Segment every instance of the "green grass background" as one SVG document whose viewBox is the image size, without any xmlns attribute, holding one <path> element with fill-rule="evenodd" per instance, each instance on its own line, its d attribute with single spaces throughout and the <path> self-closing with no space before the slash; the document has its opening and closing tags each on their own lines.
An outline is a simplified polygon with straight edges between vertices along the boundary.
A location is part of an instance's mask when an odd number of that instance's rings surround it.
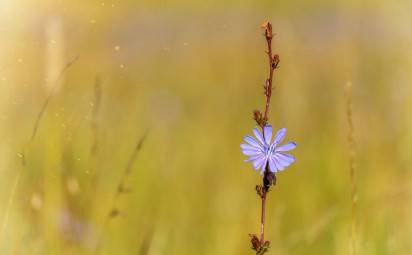
<svg viewBox="0 0 412 255">
<path fill-rule="evenodd" d="M 347 254 L 350 234 L 350 207 L 349 156 L 343 85 L 352 80 L 358 188 L 358 221 L 357 254 L 412 254 L 411 188 L 412 112 L 412 40 L 411 1 L 134 1 L 24 1 L 0 0 L 0 220 L 0 254 L 95 254 L 93 250 L 100 239 L 99 254 L 252 254 L 247 234 L 259 232 L 260 202 L 253 188 L 261 179 L 243 159 L 239 146 L 243 136 L 253 129 L 252 109 L 262 109 L 264 104 L 263 85 L 267 72 L 264 37 L 259 27 L 263 20 L 270 20 L 276 33 L 273 50 L 280 55 L 280 69 L 275 73 L 270 119 L 275 128 L 287 127 L 287 140 L 297 141 L 296 163 L 278 175 L 278 183 L 269 195 L 267 207 L 267 237 L 272 243 L 270 254 Z M 36 118 L 50 91 L 45 85 L 46 73 L 57 68 L 46 61 L 54 45 L 59 45 L 61 66 L 75 57 L 80 57 L 65 73 L 40 122 L 37 134 L 26 150 L 26 166 L 22 166 L 19 155 L 30 138 Z M 136 143 L 147 129 L 149 134 L 126 181 L 132 192 L 118 196 L 116 204 L 120 216 L 107 220 L 117 188 Z M 101 104 L 95 117 L 94 83 L 97 76 L 101 78 Z M 45 31 L 56 19 L 59 25 L 56 39 Z M 96 155 L 90 153 L 95 139 L 98 145 Z M 95 118 L 97 129 L 91 128 Z"/>
</svg>

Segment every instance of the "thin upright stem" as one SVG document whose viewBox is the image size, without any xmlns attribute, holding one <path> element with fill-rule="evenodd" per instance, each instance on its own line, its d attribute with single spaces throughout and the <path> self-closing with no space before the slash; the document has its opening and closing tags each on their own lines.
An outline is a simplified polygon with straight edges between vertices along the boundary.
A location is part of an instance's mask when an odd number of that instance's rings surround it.
<svg viewBox="0 0 412 255">
<path fill-rule="evenodd" d="M 265 109 L 262 120 L 261 118 L 258 123 L 262 129 L 263 136 L 265 136 L 264 127 L 268 120 L 269 110 L 272 92 L 273 86 L 273 82 L 274 70 L 277 69 L 279 62 L 279 56 L 273 54 L 272 49 L 272 40 L 273 36 L 272 27 L 271 23 L 266 22 L 261 25 L 265 30 L 265 36 L 267 44 L 267 52 L 269 68 L 269 73 L 268 77 L 265 82 L 265 94 L 266 98 Z M 260 195 L 261 199 L 261 223 L 260 244 L 262 248 L 266 242 L 265 239 L 265 219 L 266 199 L 269 188 L 271 184 L 271 180 L 268 187 L 268 179 L 270 179 L 268 167 L 266 167 L 262 181 L 262 187 Z M 266 251 L 264 251 L 260 254 L 262 254 Z"/>
<path fill-rule="evenodd" d="M 267 50 L 266 52 L 268 57 L 269 71 L 268 78 L 266 78 L 264 87 L 266 100 L 265 104 L 264 113 L 258 110 L 254 110 L 254 118 L 257 124 L 261 127 L 263 136 L 264 138 L 265 136 L 264 128 L 268 121 L 270 102 L 273 86 L 273 82 L 274 70 L 278 68 L 279 60 L 279 56 L 272 53 L 272 40 L 273 36 L 271 23 L 267 22 L 263 22 L 262 26 L 267 44 Z M 267 194 L 269 191 L 271 186 L 275 185 L 276 177 L 273 173 L 269 171 L 268 164 L 265 167 L 264 175 L 262 179 L 262 184 L 256 186 L 257 193 L 261 199 L 261 215 L 260 238 L 256 235 L 250 235 L 251 239 L 252 247 L 255 250 L 257 255 L 262 255 L 266 253 L 269 247 L 270 243 L 269 241 L 265 241 L 265 214 Z"/>
<path fill-rule="evenodd" d="M 267 122 L 268 118 L 268 117 L 270 102 L 272 90 L 272 84 L 274 68 L 273 70 L 272 65 L 273 67 L 272 61 L 273 63 L 272 50 L 271 43 L 272 39 L 267 37 L 267 43 L 268 51 L 267 51 L 269 63 L 269 77 L 266 81 L 265 87 L 266 101 L 264 116 L 264 118 Z"/>
<path fill-rule="evenodd" d="M 261 217 L 261 229 L 260 242 L 262 246 L 264 243 L 265 225 L 265 216 L 266 200 L 266 196 L 267 192 L 264 192 L 262 195 L 261 202 L 262 200 Z"/>
<path fill-rule="evenodd" d="M 260 122 L 262 129 L 268 120 L 268 117 L 271 98 L 273 87 L 273 80 L 274 70 L 277 69 L 279 62 L 279 57 L 278 55 L 274 55 L 272 51 L 272 40 L 273 36 L 272 27 L 271 23 L 267 22 L 265 22 L 262 26 L 265 30 L 265 36 L 267 44 L 267 50 L 266 52 L 268 57 L 269 73 L 268 77 L 266 80 L 264 88 L 265 88 L 265 92 L 266 100 L 265 109 L 263 117 L 263 122 Z"/>
</svg>

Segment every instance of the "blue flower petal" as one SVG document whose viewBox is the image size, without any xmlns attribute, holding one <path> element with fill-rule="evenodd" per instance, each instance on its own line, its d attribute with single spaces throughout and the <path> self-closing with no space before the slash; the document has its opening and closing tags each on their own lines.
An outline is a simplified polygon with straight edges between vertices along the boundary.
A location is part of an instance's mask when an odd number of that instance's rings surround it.
<svg viewBox="0 0 412 255">
<path fill-rule="evenodd" d="M 251 156 L 247 159 L 243 161 L 245 162 L 249 162 L 254 161 L 263 156 L 261 155 L 257 155 L 253 156 Z"/>
<path fill-rule="evenodd" d="M 253 131 L 254 134 L 258 140 L 262 145 L 265 144 L 263 138 L 262 134 L 258 128 L 254 128 Z"/>
<path fill-rule="evenodd" d="M 286 132 L 286 128 L 283 128 L 279 129 L 275 136 L 273 143 L 275 144 L 279 144 L 283 139 L 285 136 Z"/>
<path fill-rule="evenodd" d="M 244 141 L 255 147 L 260 148 L 261 148 L 264 146 L 254 138 L 248 135 L 244 137 Z"/>
<path fill-rule="evenodd" d="M 282 163 L 284 162 L 280 162 L 277 157 L 273 157 L 274 163 L 275 161 L 276 166 L 279 171 L 283 171 L 284 170 L 286 166 L 285 167 Z"/>
<path fill-rule="evenodd" d="M 295 160 L 295 159 L 292 155 L 288 154 L 280 153 L 276 153 L 275 156 L 274 156 L 279 163 L 280 164 L 284 167 L 286 167 L 292 164 Z"/>
<path fill-rule="evenodd" d="M 240 145 L 241 149 L 245 150 L 249 150 L 258 151 L 262 152 L 262 149 L 260 148 L 255 147 L 248 144 L 242 144 Z"/>
<path fill-rule="evenodd" d="M 263 133 L 264 132 L 263 134 L 265 139 L 266 144 L 270 144 L 272 136 L 272 130 L 273 130 L 271 125 L 265 125 L 263 131 L 264 129 Z"/>
<path fill-rule="evenodd" d="M 260 154 L 264 154 L 263 153 L 257 150 L 242 149 L 243 154 L 244 154 L 248 156 L 255 156 Z"/>
<path fill-rule="evenodd" d="M 268 157 L 265 156 L 265 160 L 263 165 L 262 163 L 261 170 L 261 174 L 262 176 L 264 172 L 267 164 L 268 162 Z"/>
<path fill-rule="evenodd" d="M 266 164 L 266 159 L 263 155 L 262 157 L 256 159 L 253 163 L 254 169 L 257 170 L 261 168 L 262 166 Z"/>
<path fill-rule="evenodd" d="M 275 151 L 278 152 L 289 151 L 295 148 L 296 147 L 296 143 L 294 142 L 291 142 L 287 143 L 276 148 Z"/>
<path fill-rule="evenodd" d="M 278 171 L 277 167 L 275 163 L 275 161 L 273 157 L 270 157 L 269 160 L 269 168 L 271 172 L 276 173 Z"/>
</svg>

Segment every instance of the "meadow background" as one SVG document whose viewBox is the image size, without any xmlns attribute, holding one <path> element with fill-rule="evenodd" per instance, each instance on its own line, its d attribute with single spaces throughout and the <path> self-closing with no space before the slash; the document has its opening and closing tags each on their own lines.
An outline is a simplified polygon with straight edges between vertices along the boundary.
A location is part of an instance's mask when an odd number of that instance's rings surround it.
<svg viewBox="0 0 412 255">
<path fill-rule="evenodd" d="M 248 234 L 259 232 L 260 201 L 253 188 L 261 179 L 244 160 L 239 147 L 243 136 L 253 129 L 252 110 L 264 107 L 263 85 L 267 73 L 266 47 L 260 24 L 266 19 L 271 21 L 275 32 L 274 51 L 280 55 L 280 68 L 275 74 L 270 119 L 275 128 L 287 127 L 287 140 L 297 141 L 296 163 L 278 176 L 278 183 L 269 195 L 267 209 L 267 238 L 273 242 L 270 254 L 348 254 L 351 212 L 349 170 L 348 127 L 345 114 L 344 86 L 350 80 L 353 85 L 353 111 L 356 145 L 356 167 L 358 183 L 358 221 L 357 254 L 412 254 L 412 176 L 411 171 L 412 131 L 412 30 L 411 1 L 323 1 L 156 1 L 0 0 L 0 254 L 252 254 Z M 147 131 L 147 135 L 140 150 L 134 148 Z M 127 192 L 118 193 L 118 187 L 122 181 Z M 47 100 L 47 105 L 37 125 L 36 121 Z M 130 174 L 124 174 L 130 161 Z"/>
</svg>

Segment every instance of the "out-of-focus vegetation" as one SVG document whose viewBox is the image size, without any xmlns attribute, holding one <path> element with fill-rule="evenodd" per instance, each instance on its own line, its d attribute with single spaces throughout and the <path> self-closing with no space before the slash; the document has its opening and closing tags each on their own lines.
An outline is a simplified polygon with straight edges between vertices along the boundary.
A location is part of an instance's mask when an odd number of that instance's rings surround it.
<svg viewBox="0 0 412 255">
<path fill-rule="evenodd" d="M 253 128 L 252 110 L 263 107 L 263 82 L 267 74 L 265 42 L 258 25 L 265 19 L 272 21 L 276 35 L 273 50 L 281 56 L 280 69 L 275 75 L 270 118 L 275 128 L 288 128 L 287 138 L 297 141 L 296 163 L 278 176 L 278 183 L 269 195 L 267 211 L 267 238 L 273 242 L 270 254 L 347 254 L 350 234 L 350 208 L 349 155 L 345 111 L 344 84 L 352 80 L 358 188 L 358 254 L 412 254 L 411 188 L 412 114 L 412 26 L 410 1 L 170 1 L 26 1 L 0 0 L 0 254 L 252 254 L 247 234 L 259 231 L 260 202 L 253 188 L 261 179 L 243 160 L 239 147 L 242 137 Z M 117 196 L 118 186 L 138 142 L 148 129 L 148 135 L 124 182 L 126 191 Z M 33 140 L 29 142 L 39 113 L 52 92 L 50 100 L 42 116 Z M 60 72 L 75 56 L 79 57 L 57 81 Z"/>
</svg>

